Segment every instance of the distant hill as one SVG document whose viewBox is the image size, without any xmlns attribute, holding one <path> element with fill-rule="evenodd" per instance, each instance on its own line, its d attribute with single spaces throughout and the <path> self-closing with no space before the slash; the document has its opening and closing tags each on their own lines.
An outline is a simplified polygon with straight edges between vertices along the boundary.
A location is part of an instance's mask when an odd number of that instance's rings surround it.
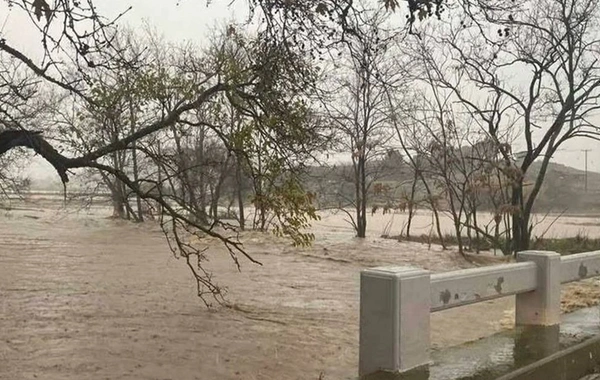
<svg viewBox="0 0 600 380">
<path fill-rule="evenodd" d="M 587 193 L 585 189 L 585 172 L 575 168 L 555 163 L 550 163 L 546 175 L 545 180 L 534 206 L 534 212 L 562 212 L 583 214 L 600 213 L 600 173 L 587 171 Z M 354 189 L 352 185 L 352 167 L 348 164 L 339 164 L 332 168 L 314 167 L 310 168 L 307 180 L 310 189 L 319 193 L 323 201 L 331 206 L 336 202 L 334 193 L 347 198 L 352 198 Z M 407 193 L 412 179 L 412 172 L 408 165 L 400 163 L 399 167 L 389 169 L 378 182 L 390 184 L 393 189 L 392 199 L 398 199 L 402 192 Z M 535 162 L 530 169 L 526 178 L 526 182 L 532 182 L 541 168 L 541 162 Z M 372 198 L 373 203 L 386 203 L 383 199 Z"/>
<path fill-rule="evenodd" d="M 543 186 L 537 199 L 535 206 L 536 211 L 541 212 L 560 212 L 565 211 L 569 213 L 600 213 L 600 173 L 587 171 L 587 192 L 585 184 L 585 171 L 580 170 L 564 165 L 555 163 L 551 163 L 548 168 Z M 526 179 L 531 180 L 540 171 L 541 163 L 535 162 L 531 168 Z"/>
</svg>

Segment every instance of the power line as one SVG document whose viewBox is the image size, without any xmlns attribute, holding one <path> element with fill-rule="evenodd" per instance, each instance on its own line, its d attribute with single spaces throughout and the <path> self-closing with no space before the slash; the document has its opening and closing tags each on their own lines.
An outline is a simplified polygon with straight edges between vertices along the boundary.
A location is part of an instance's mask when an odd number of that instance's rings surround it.
<svg viewBox="0 0 600 380">
<path fill-rule="evenodd" d="M 584 154 L 584 191 L 587 192 L 588 190 L 588 153 L 593 149 L 557 149 L 557 151 L 566 152 L 583 152 Z"/>
</svg>

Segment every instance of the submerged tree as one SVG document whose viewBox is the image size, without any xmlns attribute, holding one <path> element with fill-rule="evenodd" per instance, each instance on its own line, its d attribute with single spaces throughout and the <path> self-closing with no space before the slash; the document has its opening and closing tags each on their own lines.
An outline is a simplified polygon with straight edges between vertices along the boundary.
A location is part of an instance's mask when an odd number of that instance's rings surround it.
<svg viewBox="0 0 600 380">
<path fill-rule="evenodd" d="M 102 71 L 115 75 L 121 70 L 141 71 L 143 79 L 140 84 L 147 96 L 140 108 L 155 110 L 160 103 L 169 107 L 158 107 L 158 112 L 143 112 L 143 117 L 125 117 L 124 128 L 116 137 L 101 141 L 81 123 L 74 123 L 70 136 L 80 142 L 78 150 L 57 144 L 51 138 L 58 137 L 58 131 L 50 125 L 44 129 L 44 134 L 30 127 L 28 120 L 16 118 L 14 112 L 4 111 L 1 119 L 6 129 L 0 133 L 0 155 L 18 146 L 31 148 L 53 165 L 65 185 L 75 169 L 95 169 L 117 180 L 140 199 L 152 201 L 164 211 L 161 224 L 175 253 L 186 260 L 197 281 L 199 296 L 211 295 L 218 299 L 222 299 L 222 293 L 203 264 L 207 257 L 200 240 L 207 235 L 217 238 L 226 246 L 233 260 L 239 265 L 239 255 L 257 263 L 243 247 L 235 232 L 228 232 L 229 226 L 217 219 L 204 221 L 195 217 L 196 205 L 172 192 L 164 191 L 166 184 L 173 181 L 175 172 L 161 156 L 173 146 L 168 138 L 173 128 L 184 125 L 192 129 L 206 128 L 229 150 L 252 165 L 258 148 L 267 150 L 270 158 L 267 182 L 270 191 L 260 200 L 275 216 L 273 227 L 280 233 L 291 237 L 297 244 L 306 244 L 312 239 L 303 229 L 314 215 L 311 205 L 312 197 L 304 191 L 297 179 L 295 170 L 317 146 L 313 143 L 320 138 L 309 110 L 302 102 L 303 92 L 314 85 L 313 69 L 305 57 L 294 54 L 260 34 L 255 38 L 240 37 L 240 48 L 244 53 L 245 60 L 239 62 L 227 52 L 218 49 L 237 32 L 229 28 L 213 53 L 189 55 L 183 65 L 172 64 L 162 71 L 152 64 L 152 58 L 132 57 L 127 46 L 118 45 L 115 40 L 120 32 L 115 26 L 115 20 L 107 20 L 97 14 L 92 1 L 16 2 L 8 0 L 8 4 L 30 16 L 33 26 L 39 29 L 44 53 L 40 59 L 34 59 L 16 48 L 7 36 L 0 36 L 0 62 L 20 62 L 20 71 L 27 80 L 23 88 L 37 81 L 53 89 L 59 98 L 69 97 L 82 108 L 108 111 L 107 101 L 120 91 L 125 95 L 124 102 L 132 101 L 127 94 L 141 94 L 140 86 L 132 87 L 125 82 L 122 87 L 104 86 L 95 75 Z M 210 105 L 220 96 L 244 115 L 248 126 L 239 133 L 231 133 L 203 116 L 202 109 Z M 136 175 L 110 160 L 112 154 L 136 151 L 137 159 L 152 163 L 157 170 Z M 3 78 L 1 86 L 15 86 L 15 78 Z M 24 100 L 30 106 L 39 99 L 37 95 Z M 163 140 L 158 152 L 152 143 Z M 235 144 L 235 139 L 240 139 L 249 144 Z"/>
<path fill-rule="evenodd" d="M 336 61 L 336 76 L 324 82 L 329 89 L 323 103 L 327 116 L 331 121 L 332 127 L 340 151 L 350 156 L 352 167 L 348 180 L 354 188 L 353 196 L 339 208 L 346 212 L 357 236 L 363 238 L 366 234 L 368 204 L 373 191 L 372 186 L 385 175 L 386 159 L 393 134 L 388 118 L 390 105 L 386 97 L 386 90 L 390 87 L 397 88 L 402 78 L 401 72 L 391 59 L 394 53 L 392 46 L 398 32 L 386 25 L 389 17 L 381 10 L 372 10 L 365 8 L 354 21 L 361 32 L 348 37 L 343 48 L 347 53 L 347 58 L 342 57 Z M 353 208 L 352 214 L 345 209 L 349 206 Z"/>
</svg>

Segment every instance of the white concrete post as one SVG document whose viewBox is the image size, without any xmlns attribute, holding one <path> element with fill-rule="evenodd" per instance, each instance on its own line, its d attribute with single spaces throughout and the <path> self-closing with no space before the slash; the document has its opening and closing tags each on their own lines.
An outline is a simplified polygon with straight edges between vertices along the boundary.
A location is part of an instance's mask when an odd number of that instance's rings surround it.
<svg viewBox="0 0 600 380">
<path fill-rule="evenodd" d="M 359 376 L 365 376 L 380 371 L 397 373 L 409 371 L 429 364 L 430 326 L 430 273 L 424 270 L 407 267 L 379 267 L 361 271 L 360 309 Z"/>
<path fill-rule="evenodd" d="M 533 291 L 516 295 L 516 326 L 550 326 L 560 324 L 560 312 L 561 274 L 560 270 L 561 262 L 560 255 L 554 252 L 540 251 L 525 251 L 517 254 L 517 261 L 532 261 L 536 263 L 538 268 L 537 273 L 537 288 Z"/>
</svg>

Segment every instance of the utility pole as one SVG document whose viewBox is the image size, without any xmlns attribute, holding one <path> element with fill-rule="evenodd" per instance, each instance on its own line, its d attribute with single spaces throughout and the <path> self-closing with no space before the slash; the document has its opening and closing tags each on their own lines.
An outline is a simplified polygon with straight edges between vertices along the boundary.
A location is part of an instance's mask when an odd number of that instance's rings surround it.
<svg viewBox="0 0 600 380">
<path fill-rule="evenodd" d="M 585 173 L 584 178 L 585 176 L 585 182 L 584 187 L 586 193 L 588 190 L 588 151 L 589 153 L 590 149 L 585 149 L 581 151 L 585 152 L 584 153 L 585 159 Z"/>
</svg>

